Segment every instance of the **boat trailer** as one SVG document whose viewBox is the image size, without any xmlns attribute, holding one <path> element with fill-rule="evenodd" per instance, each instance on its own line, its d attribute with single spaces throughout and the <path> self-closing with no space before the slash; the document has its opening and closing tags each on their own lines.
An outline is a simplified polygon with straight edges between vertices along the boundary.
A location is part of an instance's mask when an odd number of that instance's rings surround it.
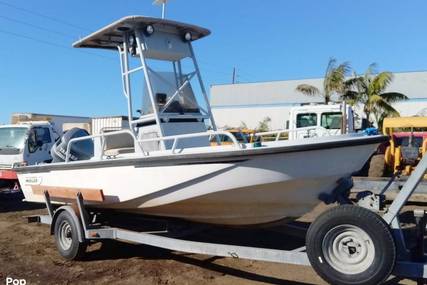
<svg viewBox="0 0 427 285">
<path fill-rule="evenodd" d="M 55 240 L 60 254 L 67 259 L 76 259 L 85 253 L 87 243 L 105 240 L 115 240 L 148 245 L 165 249 L 198 254 L 273 262 L 308 266 L 312 266 L 321 277 L 330 283 L 341 284 L 375 284 L 385 281 L 391 274 L 399 278 L 408 278 L 417 280 L 420 285 L 427 279 L 427 257 L 424 253 L 424 237 L 426 229 L 427 215 L 424 210 L 414 210 L 414 216 L 416 223 L 416 247 L 409 247 L 411 243 L 399 220 L 399 213 L 412 195 L 423 178 L 427 168 L 427 155 L 420 162 L 415 170 L 407 180 L 393 202 L 379 216 L 383 201 L 379 195 L 371 193 L 362 197 L 356 205 L 341 205 L 333 208 L 320 215 L 311 225 L 306 237 L 306 246 L 288 250 L 232 245 L 185 240 L 180 238 L 164 236 L 165 231 L 137 231 L 111 226 L 106 226 L 96 221 L 96 215 L 92 215 L 85 205 L 82 193 L 77 193 L 75 204 L 62 206 L 55 208 L 51 201 L 51 196 L 48 191 L 44 192 L 48 215 L 28 216 L 28 221 L 51 225 L 51 234 L 55 234 Z M 389 232 L 393 238 L 385 242 L 387 250 L 374 250 L 375 254 L 386 251 L 385 259 L 390 259 L 382 268 L 377 268 L 381 272 L 379 279 L 356 283 L 355 281 L 371 263 L 367 264 L 361 262 L 355 268 L 340 264 L 340 257 L 345 261 L 351 254 L 356 254 L 356 260 L 363 255 L 374 263 L 374 257 L 370 257 L 369 250 L 377 242 L 367 237 L 358 245 L 358 232 L 362 236 L 370 231 L 367 227 L 361 230 L 351 226 L 351 215 L 348 221 L 345 220 L 345 213 L 349 213 L 367 224 L 378 224 L 383 226 L 386 239 Z M 328 246 L 328 239 L 331 240 L 331 248 L 336 247 L 338 238 L 345 233 L 345 240 L 338 244 L 338 248 L 345 251 L 346 256 L 342 257 L 342 252 L 328 252 L 321 248 L 318 256 L 312 239 L 319 239 L 319 235 L 326 224 L 331 225 L 331 220 L 327 218 L 333 216 L 335 211 L 338 215 L 342 222 L 324 231 L 322 247 Z M 351 227 L 343 232 L 338 232 L 341 227 Z M 363 216 L 367 217 L 369 222 L 363 221 Z M 336 214 L 332 220 L 337 220 Z"/>
</svg>

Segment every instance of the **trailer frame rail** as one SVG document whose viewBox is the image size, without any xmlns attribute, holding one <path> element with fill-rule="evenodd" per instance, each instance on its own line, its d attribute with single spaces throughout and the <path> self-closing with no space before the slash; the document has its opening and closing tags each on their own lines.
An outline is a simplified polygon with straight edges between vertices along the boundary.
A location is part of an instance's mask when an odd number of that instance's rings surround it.
<svg viewBox="0 0 427 285">
<path fill-rule="evenodd" d="M 48 215 L 28 216 L 28 222 L 36 222 L 51 225 L 51 233 L 53 233 L 53 225 L 58 214 L 62 211 L 68 211 L 74 217 L 76 224 L 80 224 L 78 236 L 80 241 L 98 241 L 108 239 L 112 239 L 148 245 L 156 247 L 190 253 L 264 261 L 309 266 L 311 265 L 307 255 L 305 246 L 288 250 L 254 247 L 187 240 L 165 236 L 168 231 L 136 231 L 115 227 L 103 226 L 90 217 L 85 205 L 82 193 L 77 193 L 75 202 L 78 212 L 74 208 L 67 205 L 55 209 L 52 205 L 48 190 L 45 190 L 44 197 Z M 424 252 L 423 242 L 426 229 L 427 217 L 425 210 L 417 210 L 413 212 L 417 222 L 418 242 L 416 257 L 409 247 L 399 220 L 399 213 L 421 181 L 427 169 L 427 156 L 420 161 L 418 166 L 408 179 L 396 197 L 382 217 L 389 226 L 394 237 L 397 254 L 397 258 L 393 273 L 396 276 L 410 278 L 427 279 L 427 256 Z"/>
</svg>

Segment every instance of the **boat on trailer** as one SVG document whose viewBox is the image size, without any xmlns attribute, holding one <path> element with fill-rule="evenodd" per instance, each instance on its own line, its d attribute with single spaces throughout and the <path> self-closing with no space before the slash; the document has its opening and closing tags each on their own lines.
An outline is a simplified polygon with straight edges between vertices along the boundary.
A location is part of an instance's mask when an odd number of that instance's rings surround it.
<svg viewBox="0 0 427 285">
<path fill-rule="evenodd" d="M 45 192 L 49 193 L 53 203 L 72 203 L 77 193 L 82 193 L 87 207 L 182 219 L 209 224 L 237 226 L 250 226 L 295 219 L 308 212 L 321 201 L 332 202 L 338 200 L 346 178 L 356 171 L 360 170 L 379 144 L 386 140 L 385 136 L 375 135 L 352 134 L 285 141 L 263 142 L 259 144 L 240 144 L 230 132 L 217 130 L 193 48 L 192 43 L 210 34 L 209 30 L 196 26 L 168 20 L 139 16 L 127 16 L 74 43 L 74 47 L 113 50 L 119 53 L 124 94 L 126 98 L 130 128 L 96 135 L 73 138 L 65 143 L 66 147 L 61 149 L 65 161 L 25 167 L 16 170 L 27 202 L 45 202 Z M 233 143 L 229 145 L 211 146 L 210 139 L 219 135 L 228 136 Z M 142 104 L 139 117 L 135 117 L 133 96 L 136 91 L 142 93 Z M 88 159 L 80 159 L 77 149 L 85 147 L 89 143 L 93 148 L 93 155 Z M 132 79 L 142 78 L 139 73 L 143 73 L 144 81 L 135 83 Z"/>
</svg>

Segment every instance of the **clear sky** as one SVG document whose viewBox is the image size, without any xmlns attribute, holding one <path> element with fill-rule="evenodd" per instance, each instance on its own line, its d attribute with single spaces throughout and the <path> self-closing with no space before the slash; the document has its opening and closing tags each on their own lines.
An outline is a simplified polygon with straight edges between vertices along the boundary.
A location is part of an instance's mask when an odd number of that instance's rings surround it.
<svg viewBox="0 0 427 285">
<path fill-rule="evenodd" d="M 370 63 L 377 62 L 380 70 L 387 70 L 397 72 L 427 70 L 427 0 L 400 1 L 396 0 L 223 0 L 171 0 L 167 10 L 167 18 L 199 25 L 210 29 L 213 35 L 194 43 L 206 86 L 231 82 L 233 66 L 237 68 L 238 82 L 247 82 L 321 77 L 330 57 L 335 57 L 340 61 L 349 61 L 358 72 L 363 72 Z M 8 123 L 12 112 L 32 112 L 89 116 L 126 114 L 126 102 L 122 94 L 118 58 L 115 52 L 76 49 L 70 48 L 73 41 L 123 16 L 134 15 L 160 16 L 160 8 L 152 5 L 152 0 L 0 0 L 0 123 Z"/>
</svg>

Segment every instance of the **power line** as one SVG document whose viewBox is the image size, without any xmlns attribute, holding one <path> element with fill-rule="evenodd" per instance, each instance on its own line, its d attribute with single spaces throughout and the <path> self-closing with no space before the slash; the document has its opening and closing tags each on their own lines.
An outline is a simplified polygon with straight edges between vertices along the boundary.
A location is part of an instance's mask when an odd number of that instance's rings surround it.
<svg viewBox="0 0 427 285">
<path fill-rule="evenodd" d="M 88 29 L 63 21 L 53 17 L 16 6 L 6 2 L 0 0 L 0 4 L 11 8 L 41 17 L 81 30 L 89 31 Z M 0 15 L 0 17 L 6 20 L 24 25 L 40 30 L 59 35 L 69 38 L 74 37 L 69 34 L 50 29 L 27 22 L 9 17 Z M 0 30 L 0 33 L 11 35 L 15 37 L 21 38 L 60 48 L 69 50 L 71 47 L 64 45 L 59 44 L 44 40 L 33 37 L 12 32 L 3 30 Z M 205 69 L 218 74 L 222 74 L 224 78 L 229 76 L 228 72 L 226 72 L 211 68 L 211 64 L 206 62 L 201 62 Z M 104 56 L 96 54 L 81 50 L 78 51 L 88 54 L 96 56 L 101 58 L 105 58 L 109 60 L 114 60 L 110 57 Z M 207 64 L 210 67 L 206 67 Z"/>
<path fill-rule="evenodd" d="M 54 17 L 30 10 L 25 8 L 19 7 L 10 3 L 0 0 L 0 5 L 6 6 L 10 8 L 34 15 L 71 27 L 75 29 L 86 31 L 90 31 L 89 29 L 70 23 Z M 75 36 L 50 29 L 30 23 L 5 16 L 0 16 L 0 17 L 6 20 L 24 25 L 40 30 L 70 38 Z M 0 33 L 11 35 L 16 37 L 34 41 L 48 45 L 65 49 L 71 49 L 70 47 L 63 45 L 36 38 L 30 36 L 19 34 L 12 32 L 8 31 L 0 30 Z M 205 69 L 218 74 L 222 74 L 224 78 L 229 76 L 230 73 L 211 68 L 212 64 L 205 62 L 201 62 Z M 110 57 L 104 56 L 96 54 L 81 50 L 78 51 L 99 57 L 114 60 Z M 206 67 L 207 64 L 210 67 Z"/>
<path fill-rule="evenodd" d="M 75 36 L 54 30 L 50 29 L 27 22 L 23 21 L 13 18 L 1 15 L 0 14 L 0 18 L 13 22 L 28 26 L 33 28 L 51 33 L 63 36 L 67 38 L 75 38 Z M 16 37 L 34 41 L 37 42 L 52 46 L 61 48 L 69 50 L 71 49 L 71 47 L 64 45 L 29 36 L 9 31 L 1 30 L 0 31 L 1 33 L 11 35 Z M 82 50 L 77 50 L 80 52 L 99 57 L 105 58 L 110 60 L 114 60 L 110 57 L 105 56 L 97 54 L 96 54 Z M 4 2 L 0 1 L 0 5 Z"/>
<path fill-rule="evenodd" d="M 0 29 L 0 33 L 6 34 L 9 35 L 20 38 L 37 42 L 59 48 L 70 50 L 72 49 L 71 47 L 59 44 L 44 40 L 25 35 L 14 33 L 15 32 L 5 31 Z M 85 51 L 85 50 L 78 49 L 79 52 L 98 57 L 110 60 L 115 60 L 111 57 L 105 56 Z"/>
<path fill-rule="evenodd" d="M 46 28 L 23 21 L 12 18 L 5 16 L 0 15 L 0 18 L 5 19 L 5 20 L 17 23 L 24 25 L 40 30 L 55 34 L 63 36 L 69 38 L 71 38 L 71 35 L 67 34 L 57 31 Z"/>
<path fill-rule="evenodd" d="M 22 38 L 28 40 L 30 40 L 44 44 L 69 50 L 73 49 L 69 46 L 64 45 L 60 44 L 29 36 L 9 31 L 1 30 L 0 29 L 0 33 L 11 35 L 15 37 Z M 19 20 L 9 17 L 1 15 L 0 14 L 0 18 L 2 18 L 6 20 L 24 25 L 37 29 L 51 33 L 63 36 L 68 38 L 75 37 L 71 35 L 50 29 L 27 22 Z M 86 54 L 91 55 L 110 60 L 114 60 L 113 58 L 85 51 L 86 50 L 81 50 L 79 49 L 78 51 Z M 0 1 L 0 5 L 4 2 Z"/>
<path fill-rule="evenodd" d="M 0 28 L 0 33 L 1 33 L 24 39 L 33 41 L 48 45 L 55 47 L 69 50 L 72 49 L 71 47 L 64 45 L 29 36 L 9 31 L 1 30 Z M 70 35 L 52 30 L 26 22 L 14 19 L 4 16 L 0 16 L 0 17 L 8 20 L 26 25 L 35 28 L 49 32 L 54 33 L 60 34 L 67 37 L 72 37 Z M 230 75 L 226 72 L 214 69 L 209 65 L 209 67 L 206 61 L 201 63 L 202 68 L 211 72 L 215 73 L 220 74 L 222 78 L 226 78 Z M 114 60 L 113 58 L 89 52 L 79 49 L 78 51 L 86 54 L 91 55 L 110 60 Z"/>
<path fill-rule="evenodd" d="M 90 31 L 89 29 L 70 23 L 54 17 L 47 15 L 34 11 L 14 5 L 10 3 L 4 1 L 0 1 L 0 5 L 6 6 L 13 9 L 17 10 L 40 17 L 47 19 L 51 21 L 65 25 L 73 28 L 76 29 L 84 31 Z"/>
</svg>

